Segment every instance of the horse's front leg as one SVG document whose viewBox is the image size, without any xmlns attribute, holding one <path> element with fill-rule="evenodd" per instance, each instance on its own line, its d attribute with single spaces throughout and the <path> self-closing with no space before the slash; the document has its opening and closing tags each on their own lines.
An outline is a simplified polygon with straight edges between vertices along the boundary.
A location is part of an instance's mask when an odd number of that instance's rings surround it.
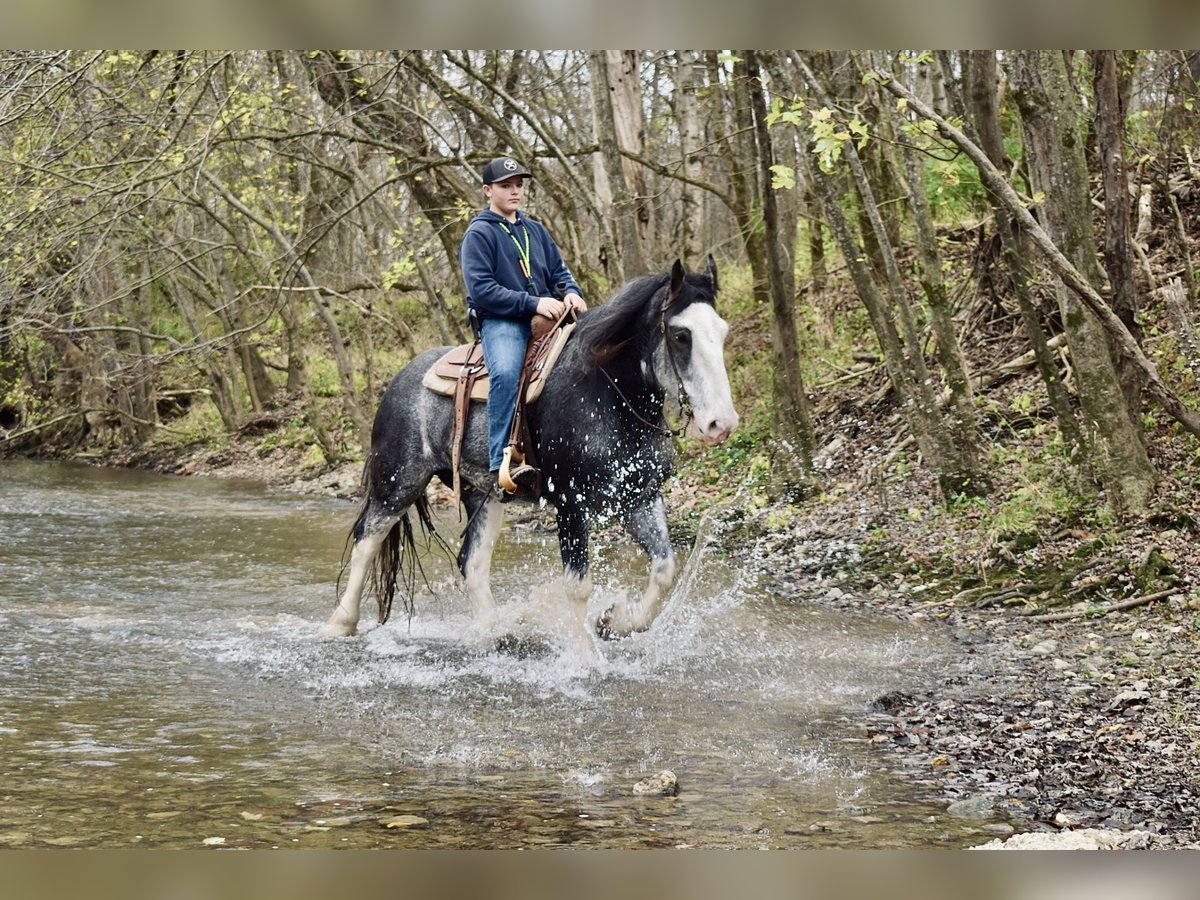
<svg viewBox="0 0 1200 900">
<path fill-rule="evenodd" d="M 586 607 L 593 586 L 589 573 L 588 550 L 588 528 L 586 512 L 581 509 L 563 504 L 557 508 L 557 525 L 560 550 L 564 569 L 563 580 L 564 593 L 572 608 L 573 637 L 579 654 L 586 658 L 597 658 L 598 654 L 586 622 Z"/>
<path fill-rule="evenodd" d="M 619 601 L 607 610 L 597 622 L 597 631 L 602 637 L 609 638 L 626 636 L 631 633 L 648 629 L 659 613 L 675 577 L 676 557 L 669 539 L 665 505 L 661 496 L 656 494 L 649 502 L 631 511 L 626 518 L 624 524 L 627 531 L 650 557 L 650 573 L 648 582 L 639 603 Z"/>
</svg>

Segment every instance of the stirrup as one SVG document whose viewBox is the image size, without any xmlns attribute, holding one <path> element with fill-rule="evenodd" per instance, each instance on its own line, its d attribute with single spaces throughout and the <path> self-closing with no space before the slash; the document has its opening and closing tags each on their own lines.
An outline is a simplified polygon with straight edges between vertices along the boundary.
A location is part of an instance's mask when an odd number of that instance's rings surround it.
<svg viewBox="0 0 1200 900">
<path fill-rule="evenodd" d="M 501 503 L 508 503 L 516 498 L 515 492 L 506 490 L 501 484 L 498 472 L 492 473 L 490 495 Z"/>
<path fill-rule="evenodd" d="M 523 460 L 513 463 L 514 449 L 513 444 L 505 448 L 502 464 L 497 477 L 497 482 L 502 489 L 512 494 L 516 494 L 523 488 L 528 491 L 535 488 L 540 477 L 540 470 L 527 464 Z"/>
</svg>

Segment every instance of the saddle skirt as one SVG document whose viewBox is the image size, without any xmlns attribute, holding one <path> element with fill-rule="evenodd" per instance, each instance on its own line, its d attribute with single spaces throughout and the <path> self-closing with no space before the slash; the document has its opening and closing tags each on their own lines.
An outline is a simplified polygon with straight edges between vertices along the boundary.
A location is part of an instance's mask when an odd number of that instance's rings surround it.
<svg viewBox="0 0 1200 900">
<path fill-rule="evenodd" d="M 455 347 L 441 357 L 423 375 L 423 386 L 437 393 L 453 397 L 458 383 L 465 370 L 474 375 L 470 396 L 472 401 L 487 401 L 489 383 L 480 345 L 476 342 Z M 533 403 L 540 395 L 546 379 L 560 355 L 576 323 L 565 324 L 549 333 L 547 327 L 539 328 L 535 318 L 534 333 L 529 345 L 524 366 L 530 370 L 524 399 L 527 404 Z"/>
</svg>

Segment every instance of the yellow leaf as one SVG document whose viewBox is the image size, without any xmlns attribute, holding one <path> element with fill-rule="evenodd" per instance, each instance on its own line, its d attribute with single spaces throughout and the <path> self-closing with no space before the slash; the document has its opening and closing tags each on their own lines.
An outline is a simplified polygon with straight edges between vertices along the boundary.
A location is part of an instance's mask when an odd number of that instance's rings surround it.
<svg viewBox="0 0 1200 900">
<path fill-rule="evenodd" d="M 906 110 L 908 103 L 907 98 L 902 97 L 897 99 L 896 108 L 897 110 L 902 112 Z"/>
</svg>

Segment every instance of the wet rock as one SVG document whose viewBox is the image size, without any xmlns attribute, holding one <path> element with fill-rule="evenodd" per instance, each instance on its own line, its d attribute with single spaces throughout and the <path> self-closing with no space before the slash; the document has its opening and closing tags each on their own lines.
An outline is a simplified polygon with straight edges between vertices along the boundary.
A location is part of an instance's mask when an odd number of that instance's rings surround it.
<svg viewBox="0 0 1200 900">
<path fill-rule="evenodd" d="M 317 826 L 321 826 L 327 829 L 332 828 L 349 826 L 355 823 L 358 819 L 348 816 L 337 817 L 325 819 L 317 819 L 312 823 Z"/>
<path fill-rule="evenodd" d="M 893 691 L 876 698 L 871 704 L 871 710 L 875 712 L 884 712 L 890 714 L 894 714 L 915 703 L 915 698 L 910 694 L 900 691 Z"/>
<path fill-rule="evenodd" d="M 678 792 L 679 788 L 677 776 L 671 770 L 663 770 L 654 775 L 637 782 L 632 789 L 633 795 L 652 796 L 675 796 Z"/>
<path fill-rule="evenodd" d="M 1137 704 L 1143 704 L 1147 702 L 1151 699 L 1150 693 L 1145 690 L 1125 690 L 1116 695 L 1110 705 L 1110 708 L 1117 708 Z"/>
<path fill-rule="evenodd" d="M 1058 648 L 1058 641 L 1051 639 L 1046 639 L 1034 645 L 1030 650 L 1031 654 L 1042 656 L 1050 656 L 1057 652 Z"/>
<path fill-rule="evenodd" d="M 1119 850 L 1147 849 L 1151 844 L 1152 836 L 1144 831 L 1119 831 L 1100 829 L 1083 829 L 1054 833 L 1034 832 L 1015 835 L 1005 840 L 997 839 L 970 849 L 983 850 Z"/>
<path fill-rule="evenodd" d="M 1054 818 L 1055 824 L 1061 827 L 1069 827 L 1078 825 L 1083 823 L 1087 818 L 1085 814 L 1081 812 L 1073 810 L 1065 810 L 1057 813 Z"/>
<path fill-rule="evenodd" d="M 966 818 L 973 818 L 980 819 L 994 816 L 996 796 L 992 794 L 984 794 L 976 796 L 969 797 L 950 803 L 946 811 L 951 815 Z"/>
<path fill-rule="evenodd" d="M 829 821 L 822 821 L 811 824 L 807 830 L 811 833 L 834 833 L 839 831 L 837 824 Z"/>
</svg>

